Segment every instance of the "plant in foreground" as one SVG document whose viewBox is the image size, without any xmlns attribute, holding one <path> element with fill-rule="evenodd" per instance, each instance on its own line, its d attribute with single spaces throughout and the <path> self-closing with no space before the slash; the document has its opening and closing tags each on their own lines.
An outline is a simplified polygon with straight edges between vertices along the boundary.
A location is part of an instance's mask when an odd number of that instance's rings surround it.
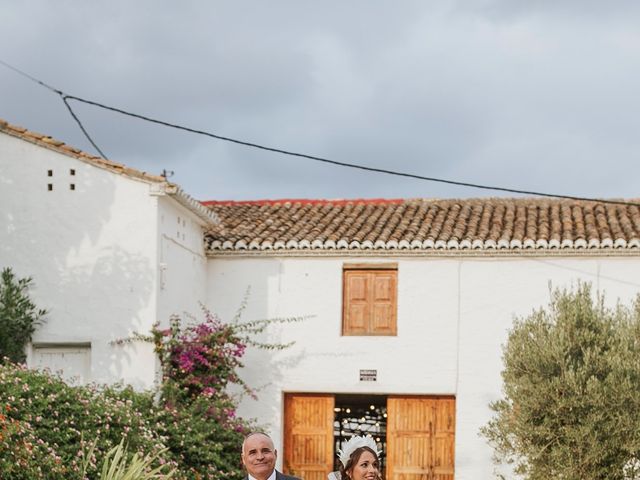
<svg viewBox="0 0 640 480">
<path fill-rule="evenodd" d="M 133 456 L 129 458 L 127 448 L 124 444 L 124 438 L 120 443 L 107 452 L 104 458 L 99 479 L 102 480 L 170 480 L 175 474 L 176 470 L 170 470 L 167 464 L 156 466 L 154 464 L 165 450 L 159 451 L 154 454 L 148 454 L 144 456 L 137 452 Z M 97 439 L 89 445 L 87 451 L 83 451 L 82 478 L 85 477 L 89 461 L 93 457 Z"/>
<path fill-rule="evenodd" d="M 553 291 L 549 308 L 537 310 L 524 319 L 518 319 L 510 332 L 503 353 L 504 369 L 502 373 L 504 397 L 490 405 L 496 415 L 482 430 L 494 448 L 497 462 L 507 464 L 526 479 L 534 480 L 551 478 L 605 480 L 627 480 L 639 478 L 640 470 L 640 393 L 640 296 L 629 306 L 605 307 L 603 296 L 592 297 L 589 285 L 581 284 L 574 291 L 561 290 Z"/>
<path fill-rule="evenodd" d="M 11 407 L 0 403 L 0 478 L 9 478 L 13 480 L 67 480 L 68 470 L 62 460 L 48 444 L 37 437 L 29 422 L 19 421 L 10 417 Z"/>
<path fill-rule="evenodd" d="M 47 312 L 43 309 L 38 309 L 29 296 L 28 291 L 32 284 L 32 278 L 17 278 L 11 268 L 4 268 L 0 274 L 0 363 L 7 357 L 11 362 L 22 363 L 26 360 L 25 347 L 30 340 L 37 326 L 41 324 Z"/>
</svg>

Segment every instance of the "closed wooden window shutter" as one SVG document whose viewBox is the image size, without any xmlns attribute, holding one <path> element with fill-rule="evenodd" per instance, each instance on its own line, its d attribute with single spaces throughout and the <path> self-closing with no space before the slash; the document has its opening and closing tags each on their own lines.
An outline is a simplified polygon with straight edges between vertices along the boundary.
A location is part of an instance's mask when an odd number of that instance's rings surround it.
<svg viewBox="0 0 640 480">
<path fill-rule="evenodd" d="M 345 269 L 343 285 L 343 335 L 396 335 L 397 331 L 397 269 L 383 269 L 379 270 L 371 269 Z"/>
<path fill-rule="evenodd" d="M 396 335 L 396 323 L 397 307 L 396 303 L 397 281 L 397 271 L 381 271 L 379 272 L 372 272 L 371 283 L 371 302 L 372 308 L 370 320 L 370 330 L 372 334 L 389 335 Z"/>
<path fill-rule="evenodd" d="M 285 398 L 285 428 L 284 451 L 284 472 L 308 480 L 326 480 L 328 475 L 333 469 L 333 436 L 334 396 L 325 394 L 287 394 Z"/>
<path fill-rule="evenodd" d="M 455 410 L 455 399 L 448 397 L 443 398 L 390 396 L 387 401 L 387 480 L 454 480 Z"/>
<path fill-rule="evenodd" d="M 345 301 L 343 330 L 345 334 L 360 335 L 367 333 L 369 329 L 370 306 L 369 304 L 370 276 L 368 272 L 346 271 L 344 281 L 344 289 Z"/>
</svg>

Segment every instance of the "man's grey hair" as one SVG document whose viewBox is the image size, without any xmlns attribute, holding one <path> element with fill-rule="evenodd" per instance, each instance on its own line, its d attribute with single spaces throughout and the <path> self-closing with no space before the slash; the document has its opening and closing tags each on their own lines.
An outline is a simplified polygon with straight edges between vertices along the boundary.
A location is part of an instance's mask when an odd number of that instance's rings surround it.
<svg viewBox="0 0 640 480">
<path fill-rule="evenodd" d="M 266 437 L 270 440 L 272 444 L 274 443 L 272 438 L 266 433 L 261 431 L 255 431 L 247 434 L 244 438 L 242 444 L 242 451 L 244 454 L 245 445 L 248 439 L 256 435 L 261 435 Z"/>
</svg>

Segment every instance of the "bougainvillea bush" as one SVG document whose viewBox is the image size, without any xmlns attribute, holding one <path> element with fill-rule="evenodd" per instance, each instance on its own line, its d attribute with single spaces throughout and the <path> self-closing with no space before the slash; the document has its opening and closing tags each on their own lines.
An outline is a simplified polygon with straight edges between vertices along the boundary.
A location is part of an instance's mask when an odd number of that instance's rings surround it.
<svg viewBox="0 0 640 480">
<path fill-rule="evenodd" d="M 29 370 L 24 366 L 7 363 L 0 366 L 0 404 L 3 410 L 0 434 L 0 479 L 80 479 L 84 456 L 90 452 L 86 476 L 96 479 L 106 453 L 124 439 L 131 457 L 137 452 L 141 455 L 155 454 L 166 448 L 155 464 L 168 464 L 177 470 L 173 478 L 186 480 L 232 478 L 240 478 L 239 449 L 247 423 L 235 418 L 225 423 L 219 421 L 219 416 L 211 417 L 208 412 L 210 407 L 205 396 L 190 403 L 170 406 L 155 402 L 153 392 L 140 393 L 128 388 L 112 387 L 108 388 L 68 386 L 59 378 L 48 373 Z M 96 442 L 95 448 L 91 451 L 92 442 Z"/>
<path fill-rule="evenodd" d="M 164 407 L 164 424 L 169 448 L 180 465 L 189 465 L 192 472 L 209 475 L 204 478 L 244 478 L 240 462 L 240 450 L 243 437 L 251 428 L 250 423 L 236 416 L 238 399 L 230 394 L 227 387 L 231 384 L 240 385 L 246 394 L 255 397 L 255 392 L 241 380 L 237 372 L 243 365 L 241 360 L 248 346 L 271 350 L 287 348 L 288 344 L 262 343 L 254 339 L 271 324 L 299 321 L 301 317 L 271 319 L 240 323 L 239 318 L 242 308 L 232 323 L 225 323 L 203 307 L 204 322 L 184 326 L 178 317 L 171 318 L 169 329 L 153 328 L 152 336 L 163 370 L 161 396 Z"/>
<path fill-rule="evenodd" d="M 229 394 L 227 387 L 232 383 L 241 385 L 246 394 L 255 394 L 238 376 L 237 369 L 242 366 L 241 359 L 248 345 L 269 349 L 281 349 L 288 345 L 259 343 L 253 339 L 271 323 L 296 321 L 300 318 L 268 320 L 226 324 L 204 309 L 204 322 L 184 326 L 178 318 L 173 318 L 168 329 L 153 328 L 150 336 L 138 335 L 124 341 L 153 340 L 163 368 L 163 378 L 158 392 L 137 392 L 129 387 L 70 386 L 51 373 L 28 370 L 25 366 L 5 362 L 0 369 L 0 478 L 25 479 L 95 479 L 106 454 L 124 440 L 129 457 L 137 453 L 141 456 L 157 455 L 154 466 L 165 464 L 175 471 L 174 479 L 185 480 L 241 479 L 240 450 L 243 437 L 252 426 L 235 414 L 239 399 Z M 86 464 L 86 475 L 82 475 L 82 467 Z M 16 465 L 21 465 L 20 473 L 16 474 Z"/>
</svg>

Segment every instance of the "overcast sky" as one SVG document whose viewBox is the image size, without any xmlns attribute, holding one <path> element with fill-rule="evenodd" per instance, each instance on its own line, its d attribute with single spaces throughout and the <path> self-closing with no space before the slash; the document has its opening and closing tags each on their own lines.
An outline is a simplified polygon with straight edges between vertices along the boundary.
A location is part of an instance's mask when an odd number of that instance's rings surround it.
<svg viewBox="0 0 640 480">
<path fill-rule="evenodd" d="M 591 197 L 640 198 L 640 1 L 578 0 L 374 1 L 140 1 L 0 1 L 0 58 L 65 92 L 163 120 L 248 141 L 342 161 L 448 179 L 522 189 Z M 74 102 L 73 106 L 100 149 L 111 159 L 157 175 L 164 169 L 176 172 L 171 178 L 197 199 L 462 197 L 499 196 L 503 194 L 351 170 L 256 150 L 158 126 Z M 0 66 L 0 117 L 95 153 L 56 95 Z"/>
</svg>

